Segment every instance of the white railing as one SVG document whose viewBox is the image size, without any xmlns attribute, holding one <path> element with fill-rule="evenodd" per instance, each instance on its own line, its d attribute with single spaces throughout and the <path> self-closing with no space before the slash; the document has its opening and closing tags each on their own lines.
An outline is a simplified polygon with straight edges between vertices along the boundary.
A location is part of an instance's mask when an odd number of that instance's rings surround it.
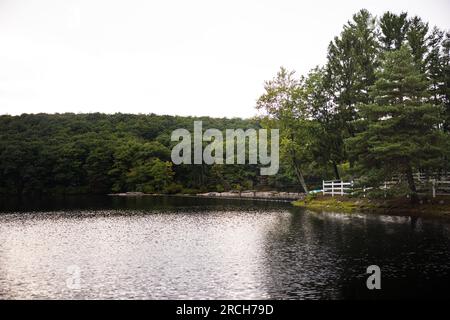
<svg viewBox="0 0 450 320">
<path fill-rule="evenodd" d="M 450 172 L 431 172 L 427 173 L 423 172 L 417 172 L 413 174 L 413 177 L 415 181 L 421 183 L 431 181 L 432 179 L 441 180 L 450 180 Z M 394 182 L 405 181 L 406 177 L 403 175 L 396 174 L 392 176 L 391 181 Z"/>
<path fill-rule="evenodd" d="M 332 180 L 330 181 L 323 181 L 322 186 L 322 195 L 329 195 L 333 196 L 338 195 L 342 196 L 354 193 L 354 182 L 352 181 L 347 182 L 340 180 Z M 431 192 L 433 199 L 437 195 L 450 195 L 450 180 L 441 180 L 433 179 L 428 181 L 423 180 L 420 182 L 429 182 L 430 184 L 423 184 L 423 186 L 429 191 L 423 190 L 426 192 L 430 192 L 430 185 L 431 183 Z M 399 182 L 397 181 L 387 181 L 379 188 L 386 190 L 398 186 Z M 365 198 L 365 192 L 373 188 L 362 187 L 362 190 Z"/>
<path fill-rule="evenodd" d="M 450 193 L 450 180 L 438 180 L 434 179 L 432 180 L 431 181 L 433 198 L 437 196 L 435 195 L 449 195 Z"/>
<path fill-rule="evenodd" d="M 323 195 L 330 194 L 333 196 L 337 195 L 341 195 L 341 196 L 352 193 L 353 185 L 353 180 L 352 182 L 336 181 L 332 180 L 334 181 L 323 181 L 322 191 Z"/>
</svg>

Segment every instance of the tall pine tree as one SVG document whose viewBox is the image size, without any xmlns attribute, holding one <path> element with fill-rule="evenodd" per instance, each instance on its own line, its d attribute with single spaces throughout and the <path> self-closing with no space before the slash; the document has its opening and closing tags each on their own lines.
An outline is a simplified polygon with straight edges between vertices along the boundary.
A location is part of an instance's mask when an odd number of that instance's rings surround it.
<svg viewBox="0 0 450 320">
<path fill-rule="evenodd" d="M 323 127 L 328 133 L 330 128 L 334 128 L 328 157 L 332 160 L 336 178 L 340 177 L 337 168 L 338 163 L 347 157 L 343 139 L 354 136 L 358 130 L 354 123 L 358 118 L 357 105 L 363 103 L 371 103 L 371 98 L 367 91 L 375 80 L 375 70 L 378 64 L 379 46 L 376 29 L 376 18 L 363 8 L 351 18 L 353 19 L 347 23 L 340 35 L 331 42 L 328 48 L 327 62 L 323 79 L 323 89 L 327 91 L 327 95 L 331 100 L 323 104 L 324 114 L 332 115 L 332 119 L 324 119 L 327 123 L 328 128 Z M 323 119 L 316 119 L 323 124 Z"/>
<path fill-rule="evenodd" d="M 450 134 L 450 32 L 447 32 L 444 40 L 442 46 L 442 55 L 441 59 L 442 73 L 442 80 L 440 88 L 440 92 L 445 110 L 444 127 L 444 131 Z"/>
<path fill-rule="evenodd" d="M 392 176 L 398 174 L 406 178 L 412 199 L 416 199 L 416 187 L 412 172 L 440 164 L 435 162 L 442 158 L 444 145 L 442 131 L 438 130 L 442 108 L 426 103 L 427 90 L 427 83 L 424 76 L 417 67 L 411 49 L 403 45 L 400 49 L 385 53 L 381 66 L 377 72 L 377 80 L 370 90 L 375 103 L 362 105 L 360 109 L 361 118 L 366 126 L 366 130 L 347 140 L 350 155 L 355 159 L 357 172 L 371 185 L 376 185 L 385 180 L 389 180 Z"/>
</svg>

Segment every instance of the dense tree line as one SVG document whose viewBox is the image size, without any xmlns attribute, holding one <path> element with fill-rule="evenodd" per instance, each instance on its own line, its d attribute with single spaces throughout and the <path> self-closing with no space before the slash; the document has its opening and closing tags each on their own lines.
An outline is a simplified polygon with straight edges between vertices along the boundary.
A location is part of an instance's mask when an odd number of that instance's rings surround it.
<svg viewBox="0 0 450 320">
<path fill-rule="evenodd" d="M 179 117 L 167 116 L 118 114 L 110 115 L 95 113 L 97 114 L 44 114 L 13 116 L 6 115 L 0 116 L 0 194 L 60 194 L 101 193 L 135 191 L 172 193 L 181 192 L 196 192 L 204 190 L 216 190 L 252 188 L 259 182 L 259 169 L 249 165 L 239 166 L 173 165 L 170 158 L 171 148 L 177 142 L 171 142 L 170 136 L 173 130 L 180 128 L 192 129 L 194 120 L 202 120 L 205 128 L 216 128 L 222 130 L 229 128 L 259 128 L 258 121 L 252 120 Z"/>
<path fill-rule="evenodd" d="M 297 78 L 294 72 L 282 68 L 273 80 L 266 82 L 265 92 L 258 100 L 257 107 L 261 112 L 263 126 L 284 128 L 282 142 L 283 160 L 290 164 L 304 190 L 308 188 L 303 177 L 315 172 L 324 177 L 339 179 L 344 178 L 357 178 L 362 185 L 377 187 L 382 181 L 390 180 L 394 175 L 403 177 L 407 184 L 408 192 L 415 197 L 416 189 L 413 172 L 442 172 L 450 169 L 450 33 L 431 27 L 419 17 L 408 17 L 407 13 L 395 14 L 387 12 L 377 19 L 366 10 L 360 10 L 345 26 L 340 34 L 329 43 L 326 65 L 314 68 L 308 75 Z"/>
</svg>

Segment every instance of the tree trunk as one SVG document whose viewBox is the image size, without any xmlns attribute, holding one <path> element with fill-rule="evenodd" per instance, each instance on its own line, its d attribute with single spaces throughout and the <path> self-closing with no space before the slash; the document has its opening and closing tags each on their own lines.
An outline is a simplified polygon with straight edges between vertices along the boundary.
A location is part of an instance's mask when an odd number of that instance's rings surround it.
<svg viewBox="0 0 450 320">
<path fill-rule="evenodd" d="M 334 160 L 333 162 L 333 166 L 336 179 L 337 180 L 341 180 L 337 165 L 337 164 Z"/>
<path fill-rule="evenodd" d="M 298 180 L 305 192 L 306 193 L 308 193 L 309 192 L 305 182 L 304 177 L 301 171 L 301 170 L 297 164 L 297 162 L 295 150 L 293 150 L 291 151 L 292 155 L 292 158 L 294 170 L 296 174 Z"/>
<path fill-rule="evenodd" d="M 410 190 L 410 198 L 412 203 L 416 203 L 418 202 L 418 198 L 417 191 L 414 180 L 414 178 L 411 166 L 408 164 L 407 166 L 406 175 L 408 186 Z"/>
<path fill-rule="evenodd" d="M 309 192 L 304 179 L 303 175 L 301 171 L 297 166 L 298 165 L 294 165 L 296 174 L 299 181 L 305 192 L 306 193 L 308 193 Z"/>
</svg>

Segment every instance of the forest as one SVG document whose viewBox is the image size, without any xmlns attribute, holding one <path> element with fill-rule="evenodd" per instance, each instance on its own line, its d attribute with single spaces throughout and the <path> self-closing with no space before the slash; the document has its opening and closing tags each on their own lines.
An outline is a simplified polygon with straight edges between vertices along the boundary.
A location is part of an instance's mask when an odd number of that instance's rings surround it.
<svg viewBox="0 0 450 320">
<path fill-rule="evenodd" d="M 363 9 L 351 17 L 337 36 L 331 40 L 326 54 L 327 60 L 323 66 L 316 66 L 306 75 L 298 75 L 293 71 L 282 67 L 273 79 L 266 81 L 260 97 L 255 97 L 258 116 L 252 119 L 167 116 L 163 115 L 99 114 L 23 114 L 19 116 L 0 115 L 0 194 L 72 194 L 93 193 L 100 194 L 133 191 L 153 193 L 193 193 L 207 191 L 266 189 L 306 191 L 317 189 L 323 179 L 356 179 L 359 183 L 376 188 L 383 182 L 395 176 L 404 177 L 406 193 L 415 194 L 416 190 L 413 174 L 417 172 L 445 172 L 450 170 L 450 32 L 433 26 L 419 17 L 387 12 L 378 17 Z M 258 165 L 174 165 L 170 160 L 170 151 L 175 143 L 170 140 L 171 131 L 180 128 L 192 129 L 194 120 L 202 120 L 204 128 L 230 129 L 265 128 L 276 128 L 280 130 L 280 170 L 276 176 L 260 177 Z"/>
<path fill-rule="evenodd" d="M 7 194 L 72 194 L 93 193 L 98 194 L 133 191 L 152 193 L 193 193 L 208 190 L 217 190 L 251 188 L 258 180 L 259 169 L 249 165 L 225 165 L 219 166 L 195 165 L 174 165 L 171 161 L 171 147 L 177 143 L 171 141 L 171 134 L 173 130 L 180 128 L 192 129 L 194 120 L 202 120 L 205 127 L 223 130 L 227 128 L 260 128 L 257 120 L 199 118 L 149 115 L 113 114 L 67 114 L 24 114 L 20 116 L 0 116 L 1 137 L 0 142 L 0 192 Z"/>
</svg>

